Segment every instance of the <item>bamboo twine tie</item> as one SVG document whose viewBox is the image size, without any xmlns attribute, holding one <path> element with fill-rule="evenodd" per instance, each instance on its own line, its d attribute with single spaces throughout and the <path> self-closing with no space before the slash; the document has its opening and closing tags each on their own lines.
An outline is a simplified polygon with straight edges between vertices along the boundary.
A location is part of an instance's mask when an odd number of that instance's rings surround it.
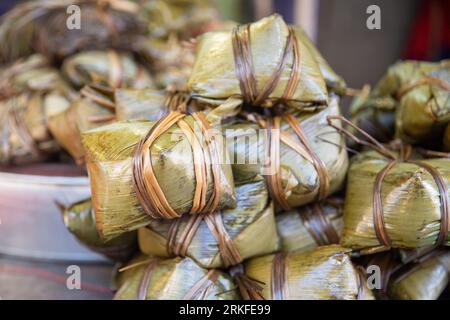
<svg viewBox="0 0 450 320">
<path fill-rule="evenodd" d="M 192 208 L 189 212 L 193 214 L 214 212 L 218 206 L 220 198 L 220 167 L 217 142 L 215 136 L 206 120 L 205 116 L 201 113 L 197 113 L 192 115 L 201 132 L 201 137 L 206 143 L 207 150 L 204 149 L 195 132 L 195 128 L 191 127 L 184 119 L 186 115 L 176 111 L 170 113 L 155 123 L 152 127 L 136 146 L 135 152 L 133 158 L 133 176 L 132 174 L 133 186 L 138 200 L 141 205 L 144 212 L 153 218 L 164 218 L 168 219 L 179 218 L 181 215 L 174 210 L 165 196 L 157 180 L 153 170 L 150 150 L 154 142 L 172 126 L 177 124 L 191 145 L 194 163 L 195 185 Z M 211 166 L 213 188 L 212 193 L 208 201 L 206 199 L 209 181 L 208 182 L 207 166 Z M 210 163 L 206 158 L 209 152 Z"/>
</svg>

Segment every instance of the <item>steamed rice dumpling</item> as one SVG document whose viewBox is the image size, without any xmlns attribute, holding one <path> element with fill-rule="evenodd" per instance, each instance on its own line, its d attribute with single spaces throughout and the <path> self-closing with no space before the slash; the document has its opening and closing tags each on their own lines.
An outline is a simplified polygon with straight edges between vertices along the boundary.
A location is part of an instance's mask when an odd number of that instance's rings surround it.
<svg viewBox="0 0 450 320">
<path fill-rule="evenodd" d="M 229 98 L 240 97 L 246 104 L 269 107 L 282 100 L 287 106 L 297 109 L 324 107 L 328 104 L 327 88 L 318 63 L 306 44 L 296 34 L 295 30 L 288 27 L 280 15 L 272 15 L 252 24 L 237 27 L 231 32 L 209 32 L 198 37 L 196 58 L 191 76 L 188 82 L 188 88 L 195 99 L 215 105 L 219 105 Z M 249 70 L 253 70 L 253 76 L 245 76 Z"/>
<path fill-rule="evenodd" d="M 74 86 L 79 87 L 92 84 L 115 88 L 121 87 L 128 88 L 145 88 L 152 87 L 152 80 L 148 72 L 140 65 L 135 62 L 130 55 L 111 50 L 106 51 L 87 51 L 76 54 L 64 60 L 62 67 L 62 72 L 71 82 Z"/>
<path fill-rule="evenodd" d="M 341 244 L 352 249 L 363 249 L 368 252 L 381 247 L 418 248 L 435 244 L 448 244 L 447 190 L 450 177 L 450 162 L 446 159 L 407 159 L 403 161 L 389 158 L 375 151 L 366 151 L 353 158 L 349 169 L 348 176 L 344 210 L 344 228 Z"/>
<path fill-rule="evenodd" d="M 429 141 L 441 137 L 446 126 L 450 119 L 450 60 L 445 60 L 438 63 L 418 63 L 411 62 L 400 65 L 405 69 L 401 72 L 407 73 L 409 76 L 403 84 L 397 91 L 397 96 L 401 98 L 396 115 L 396 136 L 404 141 L 408 143 L 419 143 Z"/>
<path fill-rule="evenodd" d="M 450 88 L 449 79 L 449 60 L 444 60 L 437 63 L 413 61 L 400 61 L 390 67 L 384 76 L 371 91 L 367 86 L 355 99 L 350 109 L 350 117 L 353 122 L 381 142 L 387 142 L 393 138 L 394 130 L 396 137 L 408 143 L 419 143 L 428 142 L 433 139 L 441 136 L 446 124 L 450 120 L 449 111 L 449 94 Z"/>
<path fill-rule="evenodd" d="M 93 212 L 91 200 L 87 199 L 73 204 L 67 207 L 61 207 L 63 216 L 64 222 L 69 231 L 82 243 L 94 251 L 104 255 L 114 260 L 123 261 L 128 259 L 134 252 L 136 248 L 136 232 L 132 232 L 126 233 L 110 241 L 106 242 L 101 239 L 96 228 L 95 221 L 95 216 Z"/>
<path fill-rule="evenodd" d="M 67 107 L 75 94 L 71 91 L 69 87 L 60 76 L 57 70 L 50 67 L 45 59 L 39 55 L 32 55 L 28 59 L 18 61 L 5 69 L 0 78 L 0 127 L 2 133 L 0 139 L 0 163 L 7 164 L 16 164 L 44 160 L 59 150 L 58 145 L 49 133 L 47 120 L 50 116 L 63 110 Z"/>
<path fill-rule="evenodd" d="M 244 183 L 236 186 L 237 205 L 235 209 L 229 209 L 220 211 L 203 216 L 193 215 L 169 221 L 165 220 L 153 220 L 145 228 L 139 229 L 139 245 L 142 252 L 146 254 L 164 257 L 175 255 L 188 256 L 197 262 L 203 268 L 221 268 L 237 264 L 250 257 L 272 253 L 277 249 L 278 241 L 272 204 L 271 204 L 265 182 L 261 181 Z M 227 240 L 222 243 L 221 239 Z"/>
<path fill-rule="evenodd" d="M 286 210 L 309 203 L 317 199 L 322 200 L 328 195 L 340 189 L 344 181 L 348 164 L 348 158 L 345 146 L 345 140 L 336 130 L 328 125 L 327 116 L 340 114 L 337 97 L 332 97 L 328 108 L 312 113 L 289 114 L 277 117 L 271 122 L 269 117 L 252 122 L 248 121 L 242 121 L 225 127 L 228 147 L 232 162 L 233 173 L 236 181 L 251 179 L 259 176 L 266 178 L 272 196 L 275 200 L 277 205 Z M 277 130 L 276 123 L 278 117 L 279 122 Z M 268 130 L 270 125 L 272 130 Z"/>
<path fill-rule="evenodd" d="M 402 272 L 391 280 L 388 287 L 388 294 L 391 299 L 406 300 L 437 300 L 449 283 L 450 275 L 450 253 L 447 251 L 438 251 L 438 252 L 422 262 L 414 264 L 406 270 Z"/>
<path fill-rule="evenodd" d="M 142 121 L 120 122 L 88 131 L 83 134 L 83 142 L 87 155 L 87 168 L 90 176 L 92 196 L 98 229 L 103 238 L 110 239 L 124 232 L 134 230 L 149 224 L 152 218 L 175 219 L 186 213 L 199 214 L 222 209 L 235 207 L 236 203 L 233 178 L 227 152 L 222 149 L 223 141 L 221 133 L 210 130 L 204 115 L 200 113 L 187 116 L 178 112 L 172 112 L 158 122 Z"/>
<path fill-rule="evenodd" d="M 376 139 L 381 142 L 388 142 L 392 140 L 395 134 L 395 112 L 398 104 L 395 98 L 389 95 L 387 96 L 378 96 L 371 90 L 370 86 L 365 85 L 359 94 L 354 97 L 349 108 L 349 117 L 352 123 L 353 123 Z M 360 137 L 360 134 L 349 128 L 355 135 Z M 352 141 L 347 142 L 353 146 L 354 142 Z"/>
<path fill-rule="evenodd" d="M 74 100 L 67 109 L 50 117 L 48 121 L 49 129 L 58 142 L 73 158 L 79 164 L 84 163 L 84 149 L 81 142 L 81 133 L 87 130 L 116 121 L 114 113 L 115 108 L 114 101 L 114 93 L 112 89 L 100 87 L 84 87 L 80 92 L 79 97 Z"/>
<path fill-rule="evenodd" d="M 143 256 L 140 256 L 130 261 L 119 276 L 118 282 L 120 285 L 119 289 L 114 297 L 115 300 L 237 300 L 239 297 L 229 276 L 221 271 L 213 270 L 207 270 L 200 267 L 192 260 L 188 258 L 161 259 Z"/>
<path fill-rule="evenodd" d="M 320 247 L 312 251 L 301 252 L 280 253 L 251 259 L 245 263 L 245 274 L 251 279 L 261 284 L 262 288 L 261 293 L 264 299 L 275 300 L 305 300 L 328 299 L 338 300 L 373 299 L 372 293 L 366 286 L 366 280 L 352 264 L 349 254 L 351 250 L 334 245 Z"/>
<path fill-rule="evenodd" d="M 280 239 L 280 250 L 285 252 L 294 251 L 307 251 L 315 248 L 321 246 L 339 243 L 343 227 L 343 203 L 342 199 L 336 198 L 329 198 L 321 203 L 315 203 L 276 215 L 277 228 Z"/>
<path fill-rule="evenodd" d="M 76 52 L 84 50 L 106 49 L 110 48 L 128 50 L 139 37 L 145 34 L 145 25 L 136 17 L 140 7 L 135 3 L 127 0 L 115 1 L 80 0 L 35 0 L 19 4 L 3 16 L 0 26 L 0 62 L 7 62 L 30 54 L 35 50 L 53 59 L 61 59 Z"/>
</svg>

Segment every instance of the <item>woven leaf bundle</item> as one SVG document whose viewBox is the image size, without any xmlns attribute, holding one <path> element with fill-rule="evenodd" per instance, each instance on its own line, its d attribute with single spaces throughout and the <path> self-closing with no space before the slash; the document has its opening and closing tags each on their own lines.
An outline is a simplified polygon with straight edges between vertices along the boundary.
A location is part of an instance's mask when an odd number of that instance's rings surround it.
<svg viewBox="0 0 450 320">
<path fill-rule="evenodd" d="M 174 111 L 157 123 L 146 121 L 120 122 L 88 131 L 83 134 L 83 142 L 87 155 L 87 168 L 90 176 L 92 196 L 98 229 L 103 238 L 109 239 L 127 231 L 134 230 L 149 224 L 151 217 L 173 219 L 190 212 L 201 213 L 205 210 L 230 208 L 236 205 L 233 177 L 227 153 L 211 141 L 210 131 L 205 132 L 206 124 L 202 115 L 186 116 Z M 214 141 L 220 146 L 224 145 L 222 136 L 219 132 L 214 134 Z"/>
<path fill-rule="evenodd" d="M 395 136 L 408 143 L 419 143 L 428 142 L 441 136 L 446 125 L 450 119 L 449 112 L 450 79 L 449 60 L 444 60 L 437 63 L 413 61 L 402 61 L 391 66 L 372 91 L 366 88 L 354 102 L 350 110 L 350 116 L 353 122 L 380 141 L 387 142 L 393 137 L 392 133 L 395 131 Z"/>
<path fill-rule="evenodd" d="M 76 162 L 80 164 L 84 163 L 84 149 L 81 142 L 81 133 L 87 130 L 116 121 L 115 120 L 114 111 L 115 109 L 114 100 L 114 93 L 110 88 L 96 87 L 84 87 L 80 92 L 79 97 L 74 100 L 67 109 L 50 117 L 48 121 L 48 125 L 51 132 L 58 142 L 73 158 Z"/>
<path fill-rule="evenodd" d="M 113 1 L 81 0 L 38 0 L 36 1 L 29 1 L 18 5 L 4 15 L 0 27 L 0 61 L 7 62 L 25 56 L 35 51 L 42 53 L 51 59 L 60 60 L 74 53 L 84 50 L 109 49 L 109 48 L 129 50 L 137 39 L 145 34 L 145 25 L 136 18 L 139 7 L 136 3 L 126 0 Z M 69 17 L 68 8 L 73 5 L 80 7 L 81 23 L 81 28 L 70 28 L 66 26 Z"/>
<path fill-rule="evenodd" d="M 349 256 L 350 250 L 334 245 L 316 248 L 314 251 L 302 252 L 279 253 L 248 260 L 245 264 L 245 272 L 248 277 L 262 284 L 262 295 L 265 299 L 276 300 L 305 300 L 328 299 L 338 300 L 373 299 L 372 293 L 367 289 L 365 279 L 353 265 Z"/>
<path fill-rule="evenodd" d="M 87 199 L 73 204 L 66 208 L 62 208 L 62 211 L 64 222 L 69 231 L 82 243 L 94 251 L 102 254 L 114 260 L 123 261 L 129 259 L 136 249 L 136 232 L 126 233 L 110 241 L 106 242 L 101 239 L 96 228 L 95 221 L 95 216 L 93 212 L 91 200 Z"/>
<path fill-rule="evenodd" d="M 273 134 L 270 138 L 265 135 L 271 130 L 260 130 L 268 128 L 270 119 L 263 119 L 252 122 L 242 121 L 225 127 L 229 151 L 232 161 L 233 173 L 236 181 L 251 179 L 260 176 L 265 177 L 269 185 L 272 197 L 276 200 L 276 204 L 287 210 L 291 208 L 306 204 L 318 199 L 323 199 L 328 195 L 340 189 L 344 181 L 348 164 L 348 158 L 345 146 L 345 139 L 333 128 L 327 125 L 327 116 L 340 114 L 337 97 L 333 97 L 328 108 L 315 112 L 296 114 L 281 117 L 280 130 L 272 130 Z M 279 145 L 279 151 L 270 149 L 268 145 Z M 269 144 L 269 139 L 274 139 L 273 143 Z M 279 160 L 279 168 L 275 165 Z"/>
<path fill-rule="evenodd" d="M 114 298 L 116 300 L 235 300 L 239 298 L 231 278 L 225 273 L 215 270 L 207 270 L 200 267 L 192 260 L 188 258 L 176 258 L 163 260 L 144 256 L 140 256 L 128 262 L 129 264 L 119 276 L 118 282 L 120 286 Z"/>
<path fill-rule="evenodd" d="M 70 81 L 75 87 L 82 87 L 91 84 L 114 88 L 148 88 L 153 86 L 152 80 L 149 74 L 144 67 L 135 62 L 129 54 L 121 53 L 111 50 L 105 51 L 85 51 L 74 55 L 64 60 L 62 67 L 62 72 Z"/>
<path fill-rule="evenodd" d="M 410 159 L 410 161 L 395 161 L 386 157 L 375 151 L 368 151 L 360 154 L 353 159 L 349 169 L 344 211 L 344 229 L 341 244 L 352 249 L 363 249 L 370 251 L 382 247 L 417 248 L 438 244 L 448 244 L 447 217 L 445 213 L 446 207 L 446 194 L 450 177 L 450 162 L 446 159 Z M 378 196 L 374 196 L 375 189 Z"/>
<path fill-rule="evenodd" d="M 141 9 L 141 16 L 146 19 L 149 35 L 153 38 L 166 38 L 173 34 L 177 35 L 180 39 L 188 39 L 206 31 L 212 26 L 218 22 L 219 18 L 219 14 L 212 1 L 206 0 L 153 0 L 144 2 Z"/>
<path fill-rule="evenodd" d="M 300 207 L 298 209 L 285 212 L 276 215 L 277 228 L 280 239 L 280 250 L 285 252 L 294 251 L 308 251 L 320 246 L 335 244 L 339 243 L 343 227 L 343 201 L 338 198 L 328 198 L 322 203 L 315 203 Z"/>
<path fill-rule="evenodd" d="M 0 125 L 2 133 L 0 139 L 0 162 L 6 164 L 16 164 L 44 160 L 60 149 L 48 131 L 48 117 L 60 112 L 66 108 L 75 94 L 64 81 L 57 70 L 50 67 L 45 58 L 39 55 L 33 55 L 25 60 L 20 60 L 5 69 L 0 78 Z"/>
<path fill-rule="evenodd" d="M 173 221 L 159 220 L 152 220 L 148 226 L 139 230 L 139 244 L 142 252 L 153 256 L 169 257 L 174 254 L 185 255 L 196 261 L 203 268 L 220 268 L 227 267 L 231 264 L 239 263 L 248 258 L 271 253 L 277 249 L 278 241 L 273 209 L 264 180 L 263 181 L 250 182 L 236 186 L 237 208 L 224 210 L 201 218 L 201 222 L 195 224 L 197 216 L 183 217 Z M 227 259 L 230 254 L 220 241 L 222 239 L 226 239 L 232 250 L 237 250 L 237 258 Z M 219 229 L 217 233 L 214 228 Z M 228 256 L 224 259 L 222 255 Z"/>
<path fill-rule="evenodd" d="M 231 32 L 211 32 L 201 35 L 198 39 L 196 58 L 191 76 L 188 82 L 188 87 L 194 98 L 212 105 L 219 105 L 231 97 L 238 97 L 247 104 L 269 107 L 282 99 L 285 104 L 296 109 L 315 108 L 319 105 L 326 106 L 328 102 L 328 96 L 325 82 L 315 57 L 302 40 L 302 36 L 297 36 L 295 29 L 289 27 L 279 15 L 272 15 L 257 22 L 236 28 Z M 247 70 L 253 70 L 253 75 L 246 78 Z"/>
</svg>

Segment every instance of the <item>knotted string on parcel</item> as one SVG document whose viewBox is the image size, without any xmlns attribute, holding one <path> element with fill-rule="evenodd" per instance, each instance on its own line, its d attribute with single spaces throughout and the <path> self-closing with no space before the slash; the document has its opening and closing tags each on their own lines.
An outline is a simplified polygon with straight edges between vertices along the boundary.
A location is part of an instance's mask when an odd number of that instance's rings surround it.
<svg viewBox="0 0 450 320">
<path fill-rule="evenodd" d="M 414 164 L 422 168 L 432 176 L 438 188 L 439 193 L 441 216 L 440 229 L 438 237 L 435 243 L 434 247 L 440 246 L 445 244 L 450 227 L 449 226 L 450 219 L 449 196 L 446 181 L 440 172 L 432 166 L 422 161 L 410 159 L 411 154 L 411 150 L 410 146 L 401 146 L 400 157 L 395 157 L 392 152 L 367 133 L 342 116 L 328 116 L 327 120 L 330 126 L 352 138 L 356 142 L 366 146 L 378 152 L 389 160 L 387 164 L 383 169 L 379 171 L 376 177 L 373 190 L 373 216 L 374 228 L 376 236 L 381 245 L 388 248 L 392 247 L 392 242 L 386 230 L 384 219 L 381 195 L 381 188 L 383 180 L 391 169 L 400 163 L 407 163 Z M 367 140 L 360 139 L 346 129 L 337 126 L 332 123 L 332 120 L 340 120 L 355 129 L 364 136 Z"/>
<path fill-rule="evenodd" d="M 265 84 L 260 92 L 258 92 L 256 78 L 254 74 L 254 67 L 252 59 L 250 29 L 250 24 L 238 26 L 233 30 L 232 41 L 235 69 L 236 75 L 239 81 L 240 88 L 243 99 L 246 104 L 254 106 L 271 106 L 274 104 L 268 99 L 270 95 L 275 89 L 279 81 L 283 71 L 287 63 L 288 57 L 292 52 L 293 58 L 291 73 L 282 97 L 275 104 L 283 101 L 290 100 L 297 87 L 300 79 L 300 53 L 299 44 L 293 29 L 289 27 L 289 32 L 283 54 L 274 71 Z"/>
<path fill-rule="evenodd" d="M 258 123 L 260 127 L 265 129 L 265 136 L 264 158 L 268 160 L 264 167 L 269 169 L 267 173 L 267 169 L 265 176 L 272 198 L 285 210 L 291 210 L 285 190 L 283 190 L 281 172 L 281 161 L 280 146 L 281 142 L 288 146 L 312 164 L 317 172 L 318 180 L 318 191 L 316 200 L 321 201 L 325 199 L 329 191 L 330 180 L 327 169 L 324 163 L 313 150 L 304 131 L 299 122 L 294 116 L 287 113 L 267 120 L 255 114 L 245 114 L 248 120 Z M 294 139 L 284 131 L 281 130 L 281 121 L 284 120 L 291 128 L 299 140 Z"/>
<path fill-rule="evenodd" d="M 168 219 L 179 218 L 181 215 L 175 211 L 169 203 L 156 178 L 152 167 L 151 148 L 154 142 L 171 127 L 176 124 L 179 126 L 191 146 L 193 158 L 195 179 L 195 188 L 192 207 L 190 211 L 193 214 L 214 212 L 217 208 L 219 203 L 220 185 L 220 171 L 219 173 L 220 160 L 216 138 L 209 125 L 205 117 L 201 112 L 192 114 L 194 120 L 194 124 L 200 128 L 201 134 L 206 143 L 206 148 L 203 147 L 196 134 L 193 127 L 184 120 L 185 115 L 177 111 L 173 111 L 155 123 L 147 133 L 141 140 L 136 147 L 133 158 L 133 176 L 132 174 L 133 185 L 137 198 L 145 213 L 154 218 L 163 218 Z M 207 192 L 209 183 L 208 178 L 208 166 L 211 167 L 213 182 L 213 189 L 209 200 L 207 200 Z"/>
</svg>

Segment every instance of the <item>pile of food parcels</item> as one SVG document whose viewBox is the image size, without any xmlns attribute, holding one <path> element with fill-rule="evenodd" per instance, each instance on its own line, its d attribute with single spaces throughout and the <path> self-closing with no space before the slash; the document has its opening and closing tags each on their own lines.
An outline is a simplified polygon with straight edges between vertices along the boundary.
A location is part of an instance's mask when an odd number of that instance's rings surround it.
<svg viewBox="0 0 450 320">
<path fill-rule="evenodd" d="M 84 245 L 118 262 L 115 299 L 389 299 L 437 299 L 448 285 L 450 273 L 449 231 L 450 129 L 450 62 L 401 61 L 392 66 L 373 89 L 367 86 L 355 93 L 331 68 L 302 29 L 286 23 L 277 13 L 247 25 L 220 20 L 216 8 L 207 1 L 194 0 L 140 1 L 78 1 L 85 26 L 79 30 L 62 30 L 59 24 L 66 19 L 66 6 L 73 1 L 35 1 L 19 5 L 3 16 L 0 26 L 0 59 L 4 68 L 0 78 L 1 164 L 18 166 L 36 162 L 72 162 L 85 168 L 90 180 L 91 198 L 61 208 L 66 226 Z M 351 93 L 355 96 L 347 117 L 342 116 L 341 98 Z M 369 268 L 378 265 L 380 284 L 370 282 Z"/>
</svg>

